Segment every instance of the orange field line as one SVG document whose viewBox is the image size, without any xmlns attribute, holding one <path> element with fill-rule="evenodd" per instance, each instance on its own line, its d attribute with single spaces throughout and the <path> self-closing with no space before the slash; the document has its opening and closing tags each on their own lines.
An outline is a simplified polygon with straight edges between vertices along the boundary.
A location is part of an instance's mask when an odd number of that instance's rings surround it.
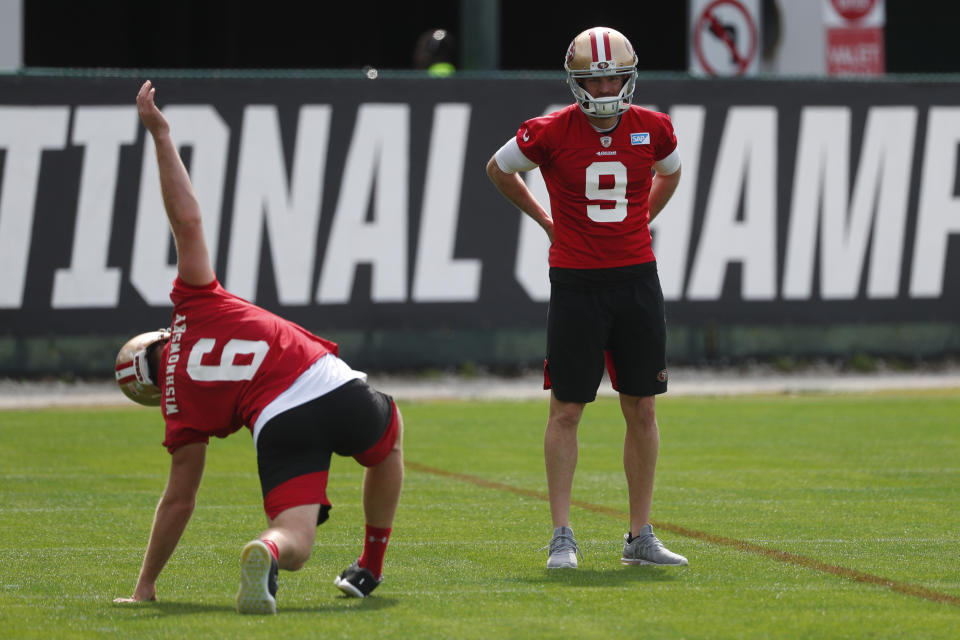
<svg viewBox="0 0 960 640">
<path fill-rule="evenodd" d="M 879 586 L 904 594 L 936 602 L 960 607 L 960 597 L 932 590 L 922 586 L 898 581 L 836 565 L 832 565 L 809 557 L 769 548 L 749 542 L 721 536 L 668 523 L 655 521 L 651 523 L 657 528 L 686 537 L 767 557 L 786 563 L 834 575 L 857 582 Z M 405 464 L 407 468 L 421 472 L 455 479 L 478 486 L 548 501 L 548 495 L 544 492 L 517 487 L 471 475 L 447 471 L 407 460 Z M 629 515 L 621 510 L 573 499 L 571 505 L 596 513 L 624 519 Z"/>
</svg>

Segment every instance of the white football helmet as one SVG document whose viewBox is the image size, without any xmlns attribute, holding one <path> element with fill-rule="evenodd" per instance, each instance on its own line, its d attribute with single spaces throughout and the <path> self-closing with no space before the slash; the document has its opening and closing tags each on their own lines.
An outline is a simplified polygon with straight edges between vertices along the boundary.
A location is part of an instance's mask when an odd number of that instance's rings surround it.
<svg viewBox="0 0 960 640">
<path fill-rule="evenodd" d="M 116 358 L 115 369 L 116 381 L 121 390 L 129 399 L 146 406 L 160 406 L 162 398 L 160 389 L 152 378 L 149 365 L 149 356 L 153 346 L 164 342 L 170 338 L 170 332 L 166 329 L 160 329 L 135 336 L 122 346 Z"/>
<path fill-rule="evenodd" d="M 582 32 L 573 39 L 568 48 L 564 65 L 568 75 L 568 84 L 582 111 L 589 116 L 606 117 L 618 115 L 628 110 L 631 104 L 637 77 L 636 67 L 638 59 L 629 40 L 618 31 L 605 27 L 595 27 Z M 594 98 L 581 86 L 580 81 L 586 77 L 621 76 L 625 79 L 618 96 Z"/>
</svg>

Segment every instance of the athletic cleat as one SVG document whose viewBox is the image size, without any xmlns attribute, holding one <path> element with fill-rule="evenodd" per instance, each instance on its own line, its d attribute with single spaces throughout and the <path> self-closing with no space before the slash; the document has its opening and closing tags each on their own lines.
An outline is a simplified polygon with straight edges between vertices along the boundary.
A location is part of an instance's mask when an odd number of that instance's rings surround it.
<svg viewBox="0 0 960 640">
<path fill-rule="evenodd" d="M 574 538 L 573 530 L 568 527 L 562 526 L 554 529 L 553 538 L 548 546 L 549 550 L 549 557 L 546 565 L 548 569 L 569 568 L 578 568 L 578 554 L 582 558 L 579 548 Z"/>
<path fill-rule="evenodd" d="M 369 596 L 374 589 L 382 582 L 382 578 L 378 580 L 373 575 L 368 569 L 360 567 L 357 560 L 351 566 L 346 569 L 335 579 L 334 583 L 346 596 L 351 597 L 363 598 Z"/>
<path fill-rule="evenodd" d="M 276 596 L 278 585 L 278 565 L 266 544 L 260 539 L 247 543 L 242 550 L 241 559 L 241 575 L 240 586 L 236 600 L 236 610 L 242 614 L 276 614 Z"/>
<path fill-rule="evenodd" d="M 629 534 L 624 534 L 624 544 L 622 556 L 622 565 L 650 565 L 685 566 L 689 564 L 687 558 L 669 551 L 654 534 L 651 524 L 646 524 L 634 539 L 630 540 Z"/>
</svg>

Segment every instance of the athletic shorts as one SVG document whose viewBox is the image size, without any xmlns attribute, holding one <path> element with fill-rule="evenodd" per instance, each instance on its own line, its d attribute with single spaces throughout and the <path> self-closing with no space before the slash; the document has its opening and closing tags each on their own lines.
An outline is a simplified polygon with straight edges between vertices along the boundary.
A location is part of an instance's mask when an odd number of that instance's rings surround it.
<svg viewBox="0 0 960 640">
<path fill-rule="evenodd" d="M 395 404 L 391 397 L 377 391 L 359 379 L 353 379 L 324 395 L 274 416 L 263 427 L 257 440 L 257 457 L 265 511 L 271 519 L 286 509 L 306 504 L 321 504 L 318 525 L 327 519 L 331 506 L 325 492 L 332 454 L 354 457 L 363 466 L 372 467 L 383 461 L 392 450 L 398 436 L 399 418 Z"/>
<path fill-rule="evenodd" d="M 620 393 L 636 396 L 650 396 L 663 393 L 667 390 L 666 347 L 666 332 L 663 297 L 654 261 L 639 265 L 610 269 L 580 270 L 550 268 L 551 294 L 548 315 L 544 389 L 552 389 L 557 399 L 567 402 L 590 402 L 594 400 L 606 366 L 614 389 Z"/>
</svg>

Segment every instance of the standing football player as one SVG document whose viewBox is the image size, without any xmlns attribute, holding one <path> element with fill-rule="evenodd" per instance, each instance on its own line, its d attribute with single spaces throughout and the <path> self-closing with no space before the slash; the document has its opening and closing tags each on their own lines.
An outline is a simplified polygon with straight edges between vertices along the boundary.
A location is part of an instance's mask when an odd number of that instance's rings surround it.
<svg viewBox="0 0 960 640">
<path fill-rule="evenodd" d="M 660 436 L 655 415 L 655 396 L 667 390 L 664 305 L 648 223 L 664 208 L 680 181 L 680 164 L 676 139 L 669 116 L 631 105 L 636 82 L 636 54 L 626 37 L 611 28 L 595 27 L 578 34 L 569 45 L 564 66 L 576 104 L 545 116 L 527 120 L 487 163 L 487 173 L 502 194 L 541 226 L 551 240 L 549 256 L 551 291 L 548 315 L 544 388 L 552 390 L 544 441 L 546 471 L 553 528 L 547 568 L 577 568 L 579 552 L 570 523 L 571 492 L 578 453 L 577 431 L 585 405 L 594 400 L 606 364 L 626 422 L 623 459 L 629 498 L 630 521 L 622 552 L 623 564 L 688 565 L 687 559 L 664 548 L 649 523 Z M 551 216 L 517 174 L 539 166 L 549 194 Z"/>
<path fill-rule="evenodd" d="M 225 291 L 217 280 L 208 255 L 198 202 L 166 119 L 154 102 L 155 90 L 147 80 L 137 95 L 138 112 L 155 145 L 163 201 L 176 244 L 178 276 L 172 285 L 173 317 L 170 328 L 139 335 L 124 345 L 117 358 L 116 379 L 123 393 L 140 404 L 160 405 L 166 426 L 164 444 L 172 455 L 168 483 L 156 509 L 147 548 L 133 595 L 116 602 L 156 600 L 156 580 L 174 551 L 193 512 L 210 436 L 225 437 L 245 426 L 252 431 L 268 528 L 243 547 L 236 609 L 242 613 L 276 613 L 277 569 L 296 571 L 310 558 L 317 527 L 327 519 L 330 505 L 325 492 L 332 453 L 353 457 L 364 467 L 363 504 L 366 526 L 362 555 L 333 582 L 347 596 L 366 597 L 381 582 L 383 561 L 403 482 L 402 419 L 392 399 L 367 385 L 365 374 L 353 370 L 337 356 L 337 345 Z"/>
</svg>

